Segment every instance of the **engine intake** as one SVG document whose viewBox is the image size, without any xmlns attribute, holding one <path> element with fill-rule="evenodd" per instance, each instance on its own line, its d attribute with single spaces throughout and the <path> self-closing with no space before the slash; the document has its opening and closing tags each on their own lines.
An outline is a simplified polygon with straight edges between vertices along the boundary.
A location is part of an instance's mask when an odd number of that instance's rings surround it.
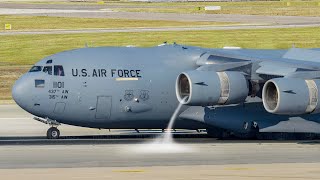
<svg viewBox="0 0 320 180">
<path fill-rule="evenodd" d="M 181 73 L 178 77 L 176 81 L 176 93 L 178 101 L 181 103 L 189 105 L 215 105 L 232 104 L 244 102 L 244 101 L 248 95 L 249 90 L 248 88 L 247 81 L 243 74 L 239 72 L 229 71 L 222 72 L 206 71 L 201 71 L 195 70 Z M 185 101 L 182 100 L 186 97 Z"/>
<path fill-rule="evenodd" d="M 288 115 L 294 115 L 310 113 L 315 113 L 320 112 L 320 105 L 318 102 L 319 89 L 320 85 L 320 80 L 309 80 L 289 78 L 276 78 L 270 80 L 266 82 L 263 88 L 262 96 L 264 108 L 270 113 Z"/>
</svg>

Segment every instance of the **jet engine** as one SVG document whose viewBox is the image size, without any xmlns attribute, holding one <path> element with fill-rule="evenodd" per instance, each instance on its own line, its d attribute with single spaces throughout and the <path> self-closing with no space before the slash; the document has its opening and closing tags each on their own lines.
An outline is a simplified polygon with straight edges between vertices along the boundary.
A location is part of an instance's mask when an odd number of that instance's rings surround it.
<svg viewBox="0 0 320 180">
<path fill-rule="evenodd" d="M 212 71 L 204 71 L 194 70 L 192 71 L 184 72 L 180 74 L 177 78 L 176 83 L 176 92 L 177 98 L 179 102 L 188 105 L 193 105 L 195 106 L 200 105 L 204 106 L 209 105 L 219 105 L 232 104 L 244 102 L 248 94 L 249 90 L 247 81 L 245 77 L 242 73 L 233 71 L 218 72 Z"/>
<path fill-rule="evenodd" d="M 263 88 L 262 96 L 264 108 L 270 113 L 286 115 L 294 115 L 310 113 L 315 113 L 320 112 L 320 103 L 318 103 L 319 94 L 320 80 L 309 80 L 289 78 L 276 78 L 270 80 L 266 82 Z"/>
</svg>

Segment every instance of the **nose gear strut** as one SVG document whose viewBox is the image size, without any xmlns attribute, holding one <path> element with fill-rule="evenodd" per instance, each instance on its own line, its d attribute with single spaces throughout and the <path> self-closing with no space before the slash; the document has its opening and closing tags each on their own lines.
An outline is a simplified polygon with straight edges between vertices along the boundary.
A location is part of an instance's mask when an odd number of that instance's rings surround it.
<svg viewBox="0 0 320 180">
<path fill-rule="evenodd" d="M 60 132 L 57 127 L 61 125 L 62 124 L 56 121 L 57 120 L 52 120 L 48 118 L 42 119 L 44 118 L 34 117 L 34 120 L 36 120 L 45 124 L 49 124 L 47 125 L 51 126 L 47 131 L 47 139 L 59 139 L 60 135 Z"/>
</svg>

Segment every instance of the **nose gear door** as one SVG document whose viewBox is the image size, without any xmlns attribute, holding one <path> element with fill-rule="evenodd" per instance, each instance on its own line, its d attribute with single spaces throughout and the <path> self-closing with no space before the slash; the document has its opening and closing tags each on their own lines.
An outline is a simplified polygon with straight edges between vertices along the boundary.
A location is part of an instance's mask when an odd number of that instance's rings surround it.
<svg viewBox="0 0 320 180">
<path fill-rule="evenodd" d="M 97 99 L 96 111 L 95 118 L 98 119 L 103 119 L 107 120 L 110 119 L 111 113 L 112 101 L 112 97 L 110 96 L 98 96 Z"/>
</svg>

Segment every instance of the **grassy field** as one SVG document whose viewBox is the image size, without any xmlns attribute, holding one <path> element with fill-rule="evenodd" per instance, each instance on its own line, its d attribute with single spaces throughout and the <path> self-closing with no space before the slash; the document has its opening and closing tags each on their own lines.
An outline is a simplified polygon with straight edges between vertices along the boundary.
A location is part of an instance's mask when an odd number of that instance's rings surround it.
<svg viewBox="0 0 320 180">
<path fill-rule="evenodd" d="M 239 46 L 245 48 L 289 48 L 294 44 L 298 47 L 320 47 L 320 28 L 295 28 L 291 29 L 270 29 L 248 30 L 239 30 L 203 31 L 166 32 L 152 32 L 130 33 L 109 33 L 87 34 L 72 34 L 50 35 L 27 35 L 5 36 L 1 36 L 0 43 L 0 64 L 19 65 L 29 65 L 34 63 L 45 56 L 61 51 L 70 49 L 83 47 L 86 43 L 90 46 L 124 46 L 128 45 L 143 46 L 153 46 L 161 43 L 165 41 L 175 42 L 184 44 L 207 47 Z"/>
<path fill-rule="evenodd" d="M 219 31 L 195 31 L 173 32 L 154 32 L 132 33 L 113 33 L 91 34 L 75 34 L 53 35 L 28 35 L 6 36 L 1 36 L 0 43 L 0 103 L 11 99 L 10 90 L 14 82 L 20 75 L 28 70 L 32 64 L 48 55 L 65 50 L 84 47 L 86 42 L 91 46 L 121 46 L 132 45 L 144 47 L 154 46 L 168 40 L 182 44 L 215 48 L 221 48 L 225 46 L 239 46 L 245 48 L 290 48 L 294 43 L 296 47 L 305 48 L 320 47 L 320 28 L 296 28 L 292 29 L 276 29 L 254 30 L 241 30 Z"/>
<path fill-rule="evenodd" d="M 47 29 L 73 29 L 96 28 L 119 28 L 142 27 L 163 27 L 190 26 L 213 25 L 230 25 L 236 23 L 218 22 L 181 22 L 177 21 L 143 20 L 139 20 L 117 19 L 110 19 L 88 18 L 80 18 L 58 17 L 36 16 L 8 16 L 0 15 L 0 24 L 12 24 L 12 30 L 24 30 Z M 2 28 L 0 31 L 5 31 Z"/>
</svg>

